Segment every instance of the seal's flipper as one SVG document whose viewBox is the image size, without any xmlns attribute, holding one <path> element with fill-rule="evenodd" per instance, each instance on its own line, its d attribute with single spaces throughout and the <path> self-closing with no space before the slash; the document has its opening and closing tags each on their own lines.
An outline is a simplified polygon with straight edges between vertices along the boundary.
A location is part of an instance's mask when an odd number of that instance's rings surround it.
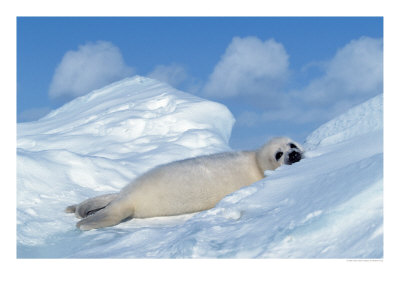
<svg viewBox="0 0 400 300">
<path fill-rule="evenodd" d="M 90 198 L 77 205 L 68 206 L 65 210 L 68 213 L 75 213 L 76 218 L 85 218 L 90 215 L 94 214 L 103 209 L 108 205 L 114 200 L 118 198 L 119 194 L 120 193 L 115 193 L 111 194 L 108 194 L 99 196 L 92 198 Z"/>
<path fill-rule="evenodd" d="M 93 214 L 88 216 L 77 223 L 77 228 L 84 230 L 88 230 L 100 228 L 117 225 L 118 224 L 127 218 L 131 217 L 130 213 L 119 208 L 118 205 L 113 205 L 111 204 L 106 207 Z"/>
</svg>

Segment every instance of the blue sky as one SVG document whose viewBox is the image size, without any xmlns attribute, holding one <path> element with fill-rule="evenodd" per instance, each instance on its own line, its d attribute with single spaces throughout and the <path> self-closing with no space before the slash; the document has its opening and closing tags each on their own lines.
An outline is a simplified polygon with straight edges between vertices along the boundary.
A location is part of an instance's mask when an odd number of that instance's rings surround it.
<svg viewBox="0 0 400 300">
<path fill-rule="evenodd" d="M 232 134 L 231 143 L 232 148 L 255 148 L 271 136 L 287 135 L 301 142 L 313 130 L 326 121 L 355 105 L 383 91 L 383 18 L 377 17 L 316 17 L 308 18 L 304 17 L 176 18 L 165 17 L 81 18 L 24 18 L 17 18 L 17 122 L 32 121 L 78 96 L 116 80 L 133 75 L 149 76 L 167 82 L 177 88 L 205 98 L 223 103 L 231 110 L 237 120 Z"/>
</svg>

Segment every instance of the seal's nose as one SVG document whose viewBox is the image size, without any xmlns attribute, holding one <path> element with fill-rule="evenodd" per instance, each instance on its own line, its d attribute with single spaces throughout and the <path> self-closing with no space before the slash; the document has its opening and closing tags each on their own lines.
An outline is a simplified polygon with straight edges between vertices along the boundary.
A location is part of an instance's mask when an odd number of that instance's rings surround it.
<svg viewBox="0 0 400 300">
<path fill-rule="evenodd" d="M 297 151 L 293 151 L 287 156 L 289 157 L 289 161 L 290 163 L 294 163 L 300 161 L 301 159 L 301 153 L 300 153 Z"/>
</svg>

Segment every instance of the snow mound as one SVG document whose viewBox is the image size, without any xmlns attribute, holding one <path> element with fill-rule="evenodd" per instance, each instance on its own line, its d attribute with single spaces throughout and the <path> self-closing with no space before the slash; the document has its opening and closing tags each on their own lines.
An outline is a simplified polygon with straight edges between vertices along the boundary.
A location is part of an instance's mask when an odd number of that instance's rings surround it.
<svg viewBox="0 0 400 300">
<path fill-rule="evenodd" d="M 36 122 L 18 124 L 18 148 L 35 152 L 44 150 L 61 149 L 67 149 L 71 152 L 90 156 L 120 158 L 145 153 L 160 155 L 156 149 L 161 149 L 164 153 L 164 146 L 173 144 L 183 157 L 193 155 L 192 151 L 202 153 L 205 148 L 208 153 L 227 149 L 227 144 L 229 139 L 234 118 L 226 107 L 220 104 L 202 99 L 174 89 L 165 84 L 152 79 L 137 76 L 117 82 L 78 98 L 70 102 Z"/>
<path fill-rule="evenodd" d="M 383 131 L 383 95 L 379 95 L 353 108 L 336 118 L 324 124 L 307 137 L 306 143 L 310 149 L 314 148 L 319 145 L 326 145 L 335 144 L 353 138 L 353 137 L 377 131 Z"/>
<path fill-rule="evenodd" d="M 111 192 L 119 190 L 138 175 L 157 165 L 194 156 L 229 150 L 228 143 L 234 119 L 229 110 L 224 106 L 177 90 L 165 84 L 152 79 L 137 76 L 117 82 L 78 98 L 57 109 L 38 121 L 18 124 L 17 154 L 18 190 L 18 244 L 22 246 L 43 244 L 45 239 L 65 226 L 60 220 L 64 219 L 63 207 L 103 192 Z"/>
<path fill-rule="evenodd" d="M 138 77 L 119 82 L 75 100 L 37 122 L 18 125 L 18 168 L 17 257 L 70 257 L 189 258 L 383 258 L 383 166 L 382 95 L 370 100 L 327 123 L 309 135 L 305 146 L 308 150 L 306 159 L 290 166 L 283 166 L 269 173 L 267 177 L 224 198 L 213 209 L 183 216 L 136 219 L 112 227 L 83 232 L 75 228 L 75 216 L 62 212 L 66 206 L 105 192 L 117 191 L 138 175 L 152 167 L 166 162 L 196 155 L 228 150 L 227 142 L 234 118 L 224 106 L 183 93 L 155 81 Z"/>
</svg>

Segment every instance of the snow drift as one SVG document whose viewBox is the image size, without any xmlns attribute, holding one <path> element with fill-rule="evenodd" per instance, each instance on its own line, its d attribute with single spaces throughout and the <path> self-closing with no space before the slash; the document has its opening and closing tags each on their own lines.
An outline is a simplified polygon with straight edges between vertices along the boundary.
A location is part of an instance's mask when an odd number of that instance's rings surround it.
<svg viewBox="0 0 400 300">
<path fill-rule="evenodd" d="M 96 195 L 117 191 L 140 174 L 157 165 L 179 159 L 229 150 L 228 143 L 234 119 L 225 106 L 181 92 L 157 81 L 141 77 L 134 77 L 120 81 L 72 101 L 36 122 L 18 124 L 17 175 L 17 254 L 18 258 L 49 257 L 201 258 L 205 257 L 250 258 L 383 258 L 383 215 L 382 182 L 383 178 L 382 119 L 382 95 L 370 100 L 327 123 L 309 135 L 306 142 L 307 158 L 291 166 L 284 166 L 268 174 L 265 179 L 225 197 L 216 207 L 210 210 L 183 216 L 136 219 L 105 229 L 82 232 L 75 228 L 76 218 L 63 212 L 65 207 Z"/>
</svg>

